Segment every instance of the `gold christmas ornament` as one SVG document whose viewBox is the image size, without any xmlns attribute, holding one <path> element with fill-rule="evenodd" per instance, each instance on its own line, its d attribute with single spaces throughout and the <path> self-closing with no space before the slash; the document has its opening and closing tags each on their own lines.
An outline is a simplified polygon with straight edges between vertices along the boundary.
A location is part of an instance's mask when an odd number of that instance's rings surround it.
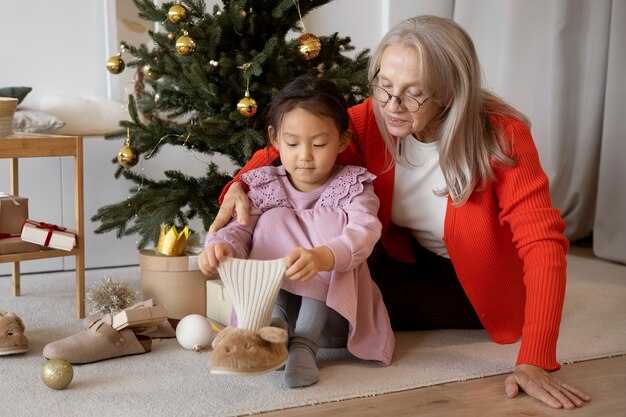
<svg viewBox="0 0 626 417">
<path fill-rule="evenodd" d="M 246 90 L 245 96 L 241 99 L 239 101 L 237 105 L 237 109 L 242 116 L 251 117 L 256 113 L 257 109 L 257 104 L 255 100 L 249 96 L 249 92 Z"/>
<path fill-rule="evenodd" d="M 246 117 L 252 117 L 256 113 L 257 109 L 257 104 L 255 100 L 250 97 L 249 88 L 250 82 L 250 78 L 247 73 L 247 70 L 251 67 L 251 63 L 245 63 L 237 68 L 244 70 L 244 76 L 246 79 L 246 90 L 243 98 L 239 100 L 237 105 L 237 109 L 239 113 Z"/>
<path fill-rule="evenodd" d="M 300 56 L 307 60 L 313 59 L 319 55 L 321 48 L 321 43 L 318 37 L 314 35 L 307 32 L 304 20 L 303 20 L 298 0 L 293 0 L 294 5 L 298 13 L 300 25 L 302 29 L 303 34 L 298 38 L 297 45 L 297 50 Z"/>
<path fill-rule="evenodd" d="M 168 32 L 167 36 L 168 40 L 172 41 L 176 39 L 176 37 L 175 33 L 171 32 Z"/>
<path fill-rule="evenodd" d="M 156 250 L 159 253 L 168 256 L 179 256 L 183 255 L 186 247 L 190 232 L 187 226 L 179 232 L 177 231 L 176 226 L 172 226 L 168 231 L 166 225 L 162 224 L 161 230 Z"/>
<path fill-rule="evenodd" d="M 313 59 L 319 55 L 321 48 L 321 43 L 318 37 L 312 34 L 308 33 L 304 33 L 298 38 L 297 47 L 298 52 L 305 60 L 309 60 Z"/>
<path fill-rule="evenodd" d="M 175 47 L 179 54 L 186 56 L 191 54 L 195 51 L 196 45 L 195 41 L 190 37 L 189 38 L 188 34 L 185 30 L 183 36 L 179 37 L 176 41 Z"/>
<path fill-rule="evenodd" d="M 67 387 L 71 382 L 73 378 L 73 366 L 67 361 L 60 358 L 54 358 L 47 361 L 44 365 L 41 372 L 41 378 L 45 385 L 53 389 L 61 390 Z"/>
<path fill-rule="evenodd" d="M 142 67 L 143 73 L 146 78 L 150 80 L 155 81 L 159 79 L 163 76 L 163 73 L 153 70 L 150 65 L 147 64 Z"/>
<path fill-rule="evenodd" d="M 119 150 L 117 157 L 119 163 L 125 168 L 129 168 L 135 166 L 139 160 L 139 156 L 137 150 L 131 146 L 130 141 L 130 129 L 127 129 L 127 137 L 125 145 Z"/>
<path fill-rule="evenodd" d="M 139 157 L 137 152 L 135 148 L 125 145 L 119 150 L 117 157 L 119 163 L 125 168 L 129 168 L 134 166 L 137 164 Z"/>
<path fill-rule="evenodd" d="M 187 19 L 187 9 L 184 7 L 178 2 L 174 5 L 168 10 L 168 18 L 171 22 L 176 24 Z"/>
<path fill-rule="evenodd" d="M 107 60 L 106 67 L 109 72 L 116 75 L 121 73 L 125 68 L 125 63 L 121 57 L 121 52 L 120 54 L 112 56 Z"/>
</svg>

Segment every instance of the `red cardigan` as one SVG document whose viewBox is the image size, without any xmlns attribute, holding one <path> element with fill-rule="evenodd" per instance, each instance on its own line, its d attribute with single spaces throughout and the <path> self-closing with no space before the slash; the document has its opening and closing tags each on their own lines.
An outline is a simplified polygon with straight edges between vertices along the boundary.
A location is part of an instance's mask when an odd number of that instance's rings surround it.
<svg viewBox="0 0 626 417">
<path fill-rule="evenodd" d="M 565 225 L 558 210 L 551 206 L 548 180 L 540 165 L 539 158 L 528 127 L 515 119 L 502 119 L 506 134 L 518 159 L 516 166 L 495 168 L 497 180 L 488 184 L 484 190 L 474 192 L 468 201 L 460 207 L 454 207 L 449 198 L 444 225 L 444 241 L 460 282 L 490 337 L 497 343 L 513 343 L 522 336 L 521 346 L 516 363 L 532 364 L 548 370 L 558 370 L 560 366 L 556 359 L 556 348 L 565 291 L 567 241 L 563 236 Z M 372 100 L 368 100 L 349 109 L 353 137 L 351 144 L 339 157 L 338 163 L 364 166 L 377 177 L 373 184 L 381 203 L 378 215 L 383 226 L 382 241 L 390 255 L 401 261 L 414 262 L 411 241 L 413 237 L 409 231 L 390 222 L 395 168 L 388 169 L 389 155 L 376 123 L 372 107 Z M 279 153 L 272 147 L 269 153 L 265 150 L 258 151 L 232 181 L 239 181 L 239 174 L 268 163 L 268 157 L 275 158 Z"/>
</svg>

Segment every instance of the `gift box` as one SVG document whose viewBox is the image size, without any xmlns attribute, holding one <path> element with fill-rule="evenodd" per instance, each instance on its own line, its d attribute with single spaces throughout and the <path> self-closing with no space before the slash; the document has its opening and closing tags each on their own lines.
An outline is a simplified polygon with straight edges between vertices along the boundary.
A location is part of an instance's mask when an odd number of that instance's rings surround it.
<svg viewBox="0 0 626 417">
<path fill-rule="evenodd" d="M 7 195 L 0 192 L 0 233 L 17 234 L 21 234 L 22 225 L 28 218 L 28 199 L 23 197 Z"/>
<path fill-rule="evenodd" d="M 205 285 L 207 277 L 199 271 L 197 263 L 197 256 L 167 256 L 157 253 L 153 250 L 141 250 L 140 254 L 141 290 L 143 299 L 153 299 L 155 305 L 165 305 L 169 319 L 180 319 L 191 314 L 205 315 L 206 311 L 206 289 Z"/>
<path fill-rule="evenodd" d="M 207 300 L 206 309 L 206 316 L 210 319 L 215 321 L 225 326 L 229 326 L 232 311 L 233 309 L 232 303 L 226 289 L 220 279 L 209 279 L 206 283 L 206 296 Z"/>
<path fill-rule="evenodd" d="M 27 242 L 22 240 L 19 234 L 11 235 L 13 234 L 6 234 L 0 233 L 0 255 L 4 255 L 18 253 L 32 252 L 36 252 L 40 250 L 40 245 Z"/>
<path fill-rule="evenodd" d="M 153 306 L 139 308 L 127 309 L 113 315 L 111 326 L 116 330 L 121 330 L 126 328 L 141 329 L 146 329 L 155 326 L 160 322 L 167 320 L 167 312 L 165 306 L 161 305 Z"/>
<path fill-rule="evenodd" d="M 21 232 L 21 239 L 24 241 L 38 244 L 47 247 L 69 251 L 75 246 L 76 240 L 76 233 L 65 228 L 52 224 L 42 222 L 38 222 L 31 220 L 27 220 L 23 225 Z"/>
</svg>

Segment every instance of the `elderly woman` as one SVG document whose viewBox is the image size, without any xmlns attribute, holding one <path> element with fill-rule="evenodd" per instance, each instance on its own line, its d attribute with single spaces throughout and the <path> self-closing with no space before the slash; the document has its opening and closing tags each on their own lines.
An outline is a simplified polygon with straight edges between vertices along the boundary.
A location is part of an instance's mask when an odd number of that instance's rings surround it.
<svg viewBox="0 0 626 417">
<path fill-rule="evenodd" d="M 512 398 L 521 390 L 552 407 L 572 409 L 591 399 L 587 394 L 563 382 L 552 372 L 561 368 L 555 356 L 565 290 L 567 240 L 562 236 L 565 226 L 558 210 L 551 206 L 548 180 L 541 166 L 530 131 L 530 124 L 525 116 L 482 87 L 480 67 L 472 40 L 464 30 L 452 20 L 431 16 L 419 16 L 400 22 L 383 38 L 368 64 L 372 97 L 349 109 L 353 142 L 339 157 L 338 164 L 363 166 L 378 177 L 373 183 L 381 204 L 378 215 L 383 227 L 382 238 L 368 262 L 373 278 L 380 287 L 394 330 L 445 328 L 484 328 L 496 343 L 512 343 L 522 338 L 515 369 L 505 381 L 506 394 Z M 234 214 L 243 225 L 248 221 L 248 199 L 237 176 L 226 190 L 220 211 L 210 230 L 220 229 Z M 278 153 L 272 148 L 257 152 L 239 174 L 271 162 Z"/>
</svg>

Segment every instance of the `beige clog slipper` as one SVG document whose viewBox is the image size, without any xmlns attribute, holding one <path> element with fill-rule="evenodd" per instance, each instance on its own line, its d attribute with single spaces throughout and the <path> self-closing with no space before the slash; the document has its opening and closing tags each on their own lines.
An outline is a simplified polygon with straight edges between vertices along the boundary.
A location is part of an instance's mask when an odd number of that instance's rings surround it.
<svg viewBox="0 0 626 417">
<path fill-rule="evenodd" d="M 8 313 L 0 310 L 0 355 L 5 355 L 23 353 L 28 352 L 28 340 L 24 334 L 25 327 L 21 319 L 13 313 Z"/>
<path fill-rule="evenodd" d="M 146 353 L 151 351 L 152 339 L 146 336 L 137 335 L 130 329 L 116 330 L 103 320 L 99 320 L 91 325 L 89 329 L 80 332 L 76 334 L 48 344 L 44 347 L 43 356 L 48 359 L 57 358 L 62 358 L 73 364 L 85 364 L 119 357 Z"/>
</svg>

